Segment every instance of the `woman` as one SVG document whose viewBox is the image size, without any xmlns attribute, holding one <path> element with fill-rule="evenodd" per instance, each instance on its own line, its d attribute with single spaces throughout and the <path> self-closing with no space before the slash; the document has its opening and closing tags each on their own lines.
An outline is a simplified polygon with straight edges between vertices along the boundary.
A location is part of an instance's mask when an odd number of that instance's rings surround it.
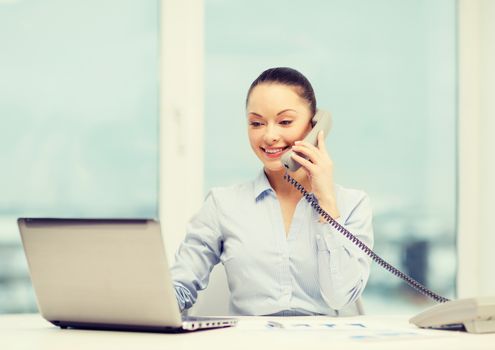
<svg viewBox="0 0 495 350">
<path fill-rule="evenodd" d="M 320 131 L 317 147 L 301 141 L 312 128 L 311 120 L 316 111 L 316 101 L 311 84 L 300 72 L 289 68 L 273 68 L 265 71 L 252 83 L 247 95 L 246 106 L 249 141 L 254 152 L 263 164 L 263 169 L 254 181 L 234 186 L 211 189 L 202 208 L 189 222 L 186 237 L 178 250 L 172 272 L 177 297 L 181 310 L 191 307 L 195 302 L 198 290 L 206 288 L 211 270 L 219 261 L 224 264 L 231 294 L 230 309 L 233 315 L 337 315 L 339 310 L 352 303 L 361 295 L 369 275 L 370 260 L 360 250 L 327 223 L 323 221 L 297 189 L 283 178 L 285 170 L 279 158 L 291 149 L 297 152 L 292 158 L 303 166 L 290 175 L 314 195 L 321 207 L 342 225 L 371 248 L 373 240 L 371 207 L 367 195 L 361 191 L 346 189 L 333 183 L 333 163 L 325 148 L 324 135 Z"/>
</svg>

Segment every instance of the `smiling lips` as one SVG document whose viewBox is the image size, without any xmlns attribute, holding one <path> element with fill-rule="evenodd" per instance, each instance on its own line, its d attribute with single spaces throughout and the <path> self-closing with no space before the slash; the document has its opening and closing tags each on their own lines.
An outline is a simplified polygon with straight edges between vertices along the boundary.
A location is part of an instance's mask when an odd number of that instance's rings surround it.
<svg viewBox="0 0 495 350">
<path fill-rule="evenodd" d="M 260 147 L 264 152 L 267 157 L 272 159 L 279 158 L 283 153 L 289 149 L 289 146 L 285 146 L 287 147 L 271 148 L 266 148 Z"/>
</svg>

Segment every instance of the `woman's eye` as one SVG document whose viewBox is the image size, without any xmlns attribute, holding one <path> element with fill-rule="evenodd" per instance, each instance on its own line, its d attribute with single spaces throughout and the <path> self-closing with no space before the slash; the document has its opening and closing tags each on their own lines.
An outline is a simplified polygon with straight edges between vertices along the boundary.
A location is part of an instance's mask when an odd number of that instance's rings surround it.
<svg viewBox="0 0 495 350">
<path fill-rule="evenodd" d="M 279 123 L 286 126 L 291 124 L 292 122 L 292 120 L 284 120 Z"/>
<path fill-rule="evenodd" d="M 248 124 L 254 127 L 258 127 L 262 125 L 262 123 L 254 121 L 252 121 Z"/>
</svg>

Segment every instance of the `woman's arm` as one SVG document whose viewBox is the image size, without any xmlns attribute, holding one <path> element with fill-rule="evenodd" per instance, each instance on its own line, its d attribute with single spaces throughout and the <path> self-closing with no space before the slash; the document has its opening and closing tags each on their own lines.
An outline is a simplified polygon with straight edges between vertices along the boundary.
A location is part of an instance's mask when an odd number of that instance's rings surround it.
<svg viewBox="0 0 495 350">
<path fill-rule="evenodd" d="M 317 237 L 319 274 L 321 292 L 328 305 L 333 309 L 338 310 L 353 302 L 361 295 L 369 275 L 370 261 L 362 251 L 339 232 L 319 217 L 318 222 L 319 227 Z M 311 189 L 319 204 L 328 214 L 371 248 L 373 243 L 372 217 L 371 208 L 368 197 L 363 192 L 354 192 L 351 198 L 344 198 L 351 201 L 345 205 L 346 213 L 341 212 L 338 205 L 333 178 L 333 162 L 325 147 L 323 131 L 319 131 L 318 142 L 316 146 L 304 141 L 297 142 L 292 149 L 297 152 L 301 153 L 308 158 L 306 159 L 295 153 L 291 156 L 303 166 L 311 183 Z"/>
<path fill-rule="evenodd" d="M 329 224 L 318 222 L 317 238 L 318 256 L 318 264 L 320 287 L 323 298 L 330 307 L 336 310 L 341 309 L 357 300 L 363 291 L 369 276 L 371 259 L 360 249 Z M 373 244 L 372 212 L 368 195 L 360 192 L 360 196 L 354 200 L 348 215 L 336 220 L 371 249 Z"/>
<path fill-rule="evenodd" d="M 214 196 L 213 192 L 209 192 L 201 210 L 189 221 L 187 228 L 187 233 L 175 256 L 175 262 L 171 270 L 174 286 L 176 291 L 176 295 L 181 311 L 190 307 L 196 302 L 197 296 L 197 292 L 206 288 L 208 284 L 210 273 L 215 265 L 219 262 L 222 249 L 222 238 Z"/>
</svg>

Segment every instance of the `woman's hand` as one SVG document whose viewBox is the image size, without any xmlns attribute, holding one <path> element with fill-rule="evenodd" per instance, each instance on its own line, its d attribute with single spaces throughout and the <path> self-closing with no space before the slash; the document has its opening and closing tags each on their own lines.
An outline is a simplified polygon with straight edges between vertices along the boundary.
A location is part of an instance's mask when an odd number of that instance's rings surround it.
<svg viewBox="0 0 495 350">
<path fill-rule="evenodd" d="M 319 131 L 317 139 L 317 147 L 305 141 L 296 141 L 293 149 L 292 158 L 299 163 L 305 171 L 311 184 L 312 193 L 317 197 L 320 206 L 333 218 L 336 219 L 340 216 L 337 206 L 333 178 L 333 163 L 326 149 L 324 139 L 323 131 Z M 296 153 L 302 154 L 306 159 Z M 320 221 L 325 220 L 321 217 Z"/>
</svg>

